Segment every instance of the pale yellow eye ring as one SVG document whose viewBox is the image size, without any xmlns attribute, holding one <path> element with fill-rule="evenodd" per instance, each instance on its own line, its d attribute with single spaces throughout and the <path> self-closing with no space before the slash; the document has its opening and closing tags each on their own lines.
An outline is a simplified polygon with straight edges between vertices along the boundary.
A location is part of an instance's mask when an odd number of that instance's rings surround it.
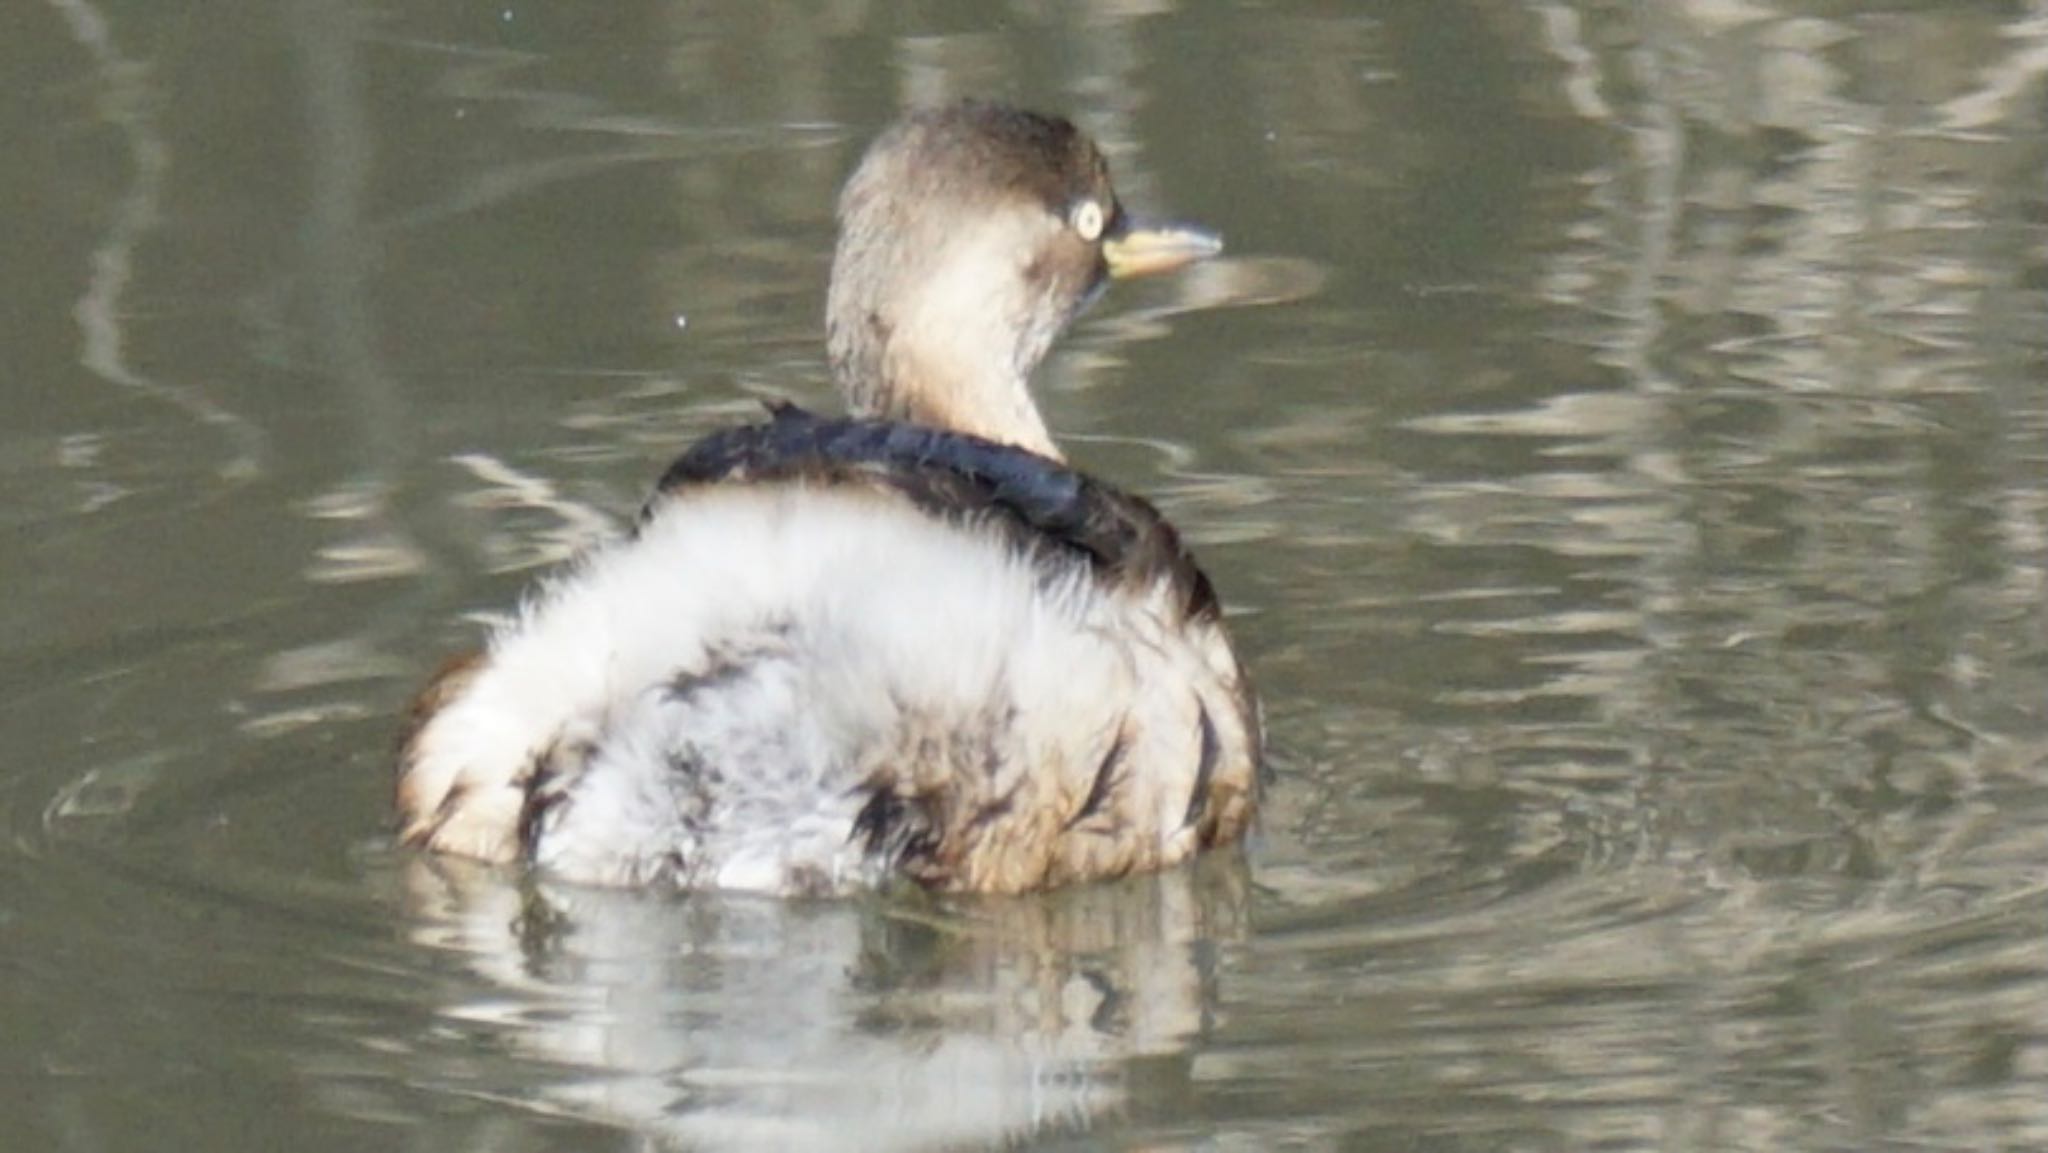
<svg viewBox="0 0 2048 1153">
<path fill-rule="evenodd" d="M 1069 212 L 1069 225 L 1084 241 L 1093 243 L 1102 236 L 1106 221 L 1103 207 L 1096 199 L 1088 198 L 1077 202 Z"/>
</svg>

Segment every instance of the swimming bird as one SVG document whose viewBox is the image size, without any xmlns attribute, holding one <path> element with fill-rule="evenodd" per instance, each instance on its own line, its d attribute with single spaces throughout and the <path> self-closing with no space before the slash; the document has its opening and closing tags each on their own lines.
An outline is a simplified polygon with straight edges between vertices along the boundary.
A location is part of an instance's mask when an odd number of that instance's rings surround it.
<svg viewBox="0 0 2048 1153">
<path fill-rule="evenodd" d="M 629 535 L 595 548 L 545 580 L 482 650 L 448 663 L 415 699 L 397 754 L 396 807 L 402 843 L 598 884 L 835 895 L 904 881 L 940 891 L 1021 892 L 1167 866 L 1244 834 L 1256 814 L 1262 736 L 1259 710 L 1209 580 L 1154 505 L 1066 465 L 1029 390 L 1029 377 L 1059 334 L 1110 279 L 1170 271 L 1220 251 L 1220 239 L 1194 227 L 1143 224 L 1124 210 L 1098 146 L 1065 119 L 969 101 L 907 115 L 877 137 L 843 188 L 826 312 L 828 363 L 852 415 L 828 418 L 781 404 L 763 421 L 710 434 L 668 467 Z"/>
</svg>

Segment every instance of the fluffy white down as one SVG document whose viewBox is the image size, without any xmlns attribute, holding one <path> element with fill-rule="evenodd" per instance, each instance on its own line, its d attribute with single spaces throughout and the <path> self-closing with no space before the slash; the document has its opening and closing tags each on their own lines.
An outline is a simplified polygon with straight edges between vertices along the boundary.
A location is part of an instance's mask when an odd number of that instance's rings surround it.
<svg viewBox="0 0 2048 1153">
<path fill-rule="evenodd" d="M 785 890 L 799 870 L 838 889 L 877 881 L 851 833 L 859 805 L 847 755 L 899 720 L 906 701 L 922 712 L 969 711 L 1005 699 L 1023 704 L 1024 740 L 1055 762 L 1094 765 L 1135 696 L 1145 652 L 1164 640 L 1146 605 L 1104 592 L 1082 574 L 1048 584 L 1045 569 L 986 532 L 940 522 L 893 497 L 847 486 L 721 485 L 667 499 L 637 537 L 598 549 L 552 582 L 495 638 L 473 678 L 415 735 L 401 781 L 401 807 L 416 815 L 443 813 L 432 847 L 500 862 L 517 856 L 527 773 L 541 755 L 569 744 L 593 748 L 565 819 L 534 846 L 535 862 L 567 878 L 614 884 L 644 883 L 681 857 L 690 860 L 691 882 L 731 889 Z M 712 819 L 687 822 L 677 816 L 675 758 L 688 747 L 717 747 L 725 761 L 749 766 L 723 778 Z M 679 675 L 699 675 L 738 654 L 753 672 L 700 707 L 668 690 Z M 1160 828 L 1176 826 L 1185 787 L 1159 792 Z M 1173 732 L 1195 732 L 1189 713 L 1172 718 Z M 1194 703 L 1177 695 L 1169 706 L 1178 713 Z"/>
</svg>

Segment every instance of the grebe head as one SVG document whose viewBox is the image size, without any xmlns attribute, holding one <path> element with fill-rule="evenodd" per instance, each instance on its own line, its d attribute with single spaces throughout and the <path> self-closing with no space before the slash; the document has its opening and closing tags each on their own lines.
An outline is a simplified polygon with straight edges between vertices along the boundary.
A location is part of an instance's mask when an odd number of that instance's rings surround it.
<svg viewBox="0 0 2048 1153">
<path fill-rule="evenodd" d="M 1221 251 L 1218 237 L 1193 227 L 1142 224 L 1127 215 L 1114 191 L 1106 161 L 1093 142 L 1067 120 L 971 101 L 911 115 L 888 129 L 871 147 L 843 190 L 827 311 L 829 354 L 834 376 L 855 412 L 956 429 L 1060 458 L 1028 389 L 1028 377 L 1061 331 L 1109 279 L 1168 271 Z"/>
</svg>

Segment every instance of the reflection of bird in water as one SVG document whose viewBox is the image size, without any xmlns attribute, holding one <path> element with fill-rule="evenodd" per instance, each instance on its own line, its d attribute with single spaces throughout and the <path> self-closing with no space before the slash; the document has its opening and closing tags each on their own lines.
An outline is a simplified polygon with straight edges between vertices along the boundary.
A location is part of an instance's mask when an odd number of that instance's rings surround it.
<svg viewBox="0 0 2048 1153">
<path fill-rule="evenodd" d="M 468 979 L 438 965 L 430 989 L 442 1028 L 373 1039 L 373 1049 L 403 1063 L 402 1084 L 620 1126 L 664 1149 L 901 1150 L 976 1148 L 1094 1127 L 1160 1096 L 1181 1101 L 1196 1093 L 1191 1058 L 1218 1019 L 1226 946 L 1247 935 L 1248 876 L 1241 859 L 1219 853 L 1191 868 L 1020 900 L 781 902 L 710 894 L 686 898 L 502 876 L 461 861 L 422 857 L 405 862 L 403 892 L 414 939 L 470 971 Z M 502 1114 L 484 1113 L 476 1147 L 503 1145 Z M 405 1108 L 404 1098 L 376 1106 L 380 1116 Z"/>
<path fill-rule="evenodd" d="M 827 316 L 831 367 L 857 416 L 830 420 L 784 406 L 768 422 L 713 434 L 672 464 L 630 538 L 598 549 L 549 582 L 486 650 L 451 664 L 420 696 L 400 757 L 397 798 L 405 842 L 493 861 L 523 860 L 575 881 L 800 892 L 841 892 L 902 876 L 944 890 L 1018 891 L 1160 867 L 1241 835 L 1255 812 L 1259 715 L 1206 578 L 1153 506 L 1066 467 L 1027 388 L 1028 376 L 1063 328 L 1109 278 L 1172 270 L 1218 251 L 1216 238 L 1191 228 L 1141 226 L 1124 213 L 1097 147 L 1067 121 L 971 102 L 906 118 L 878 139 L 844 189 Z"/>
</svg>

